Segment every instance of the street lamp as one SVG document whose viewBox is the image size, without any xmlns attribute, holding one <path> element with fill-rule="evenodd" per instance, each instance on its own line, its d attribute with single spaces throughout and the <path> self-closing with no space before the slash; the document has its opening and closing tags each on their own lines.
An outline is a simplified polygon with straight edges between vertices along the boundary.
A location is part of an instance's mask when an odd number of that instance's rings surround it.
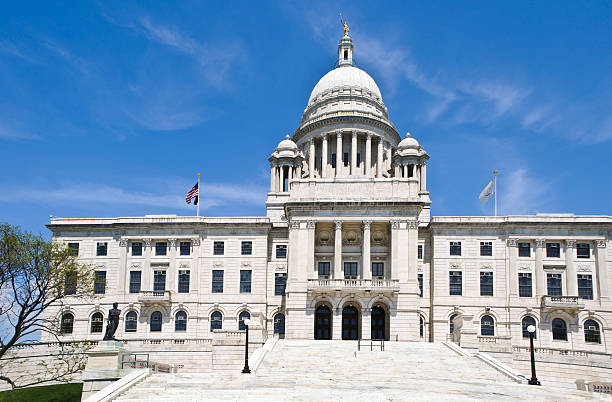
<svg viewBox="0 0 612 402">
<path fill-rule="evenodd" d="M 250 319 L 244 319 L 243 322 L 246 327 L 246 331 L 245 352 L 245 363 L 244 367 L 242 371 L 243 374 L 250 374 L 251 372 L 249 368 L 248 359 L 248 339 L 249 331 Z"/>
<path fill-rule="evenodd" d="M 531 371 L 532 375 L 528 382 L 529 385 L 541 385 L 539 381 L 536 376 L 535 362 L 534 351 L 534 346 L 533 341 L 536 329 L 535 325 L 528 325 L 527 329 L 530 339 L 530 345 L 531 367 Z"/>
</svg>

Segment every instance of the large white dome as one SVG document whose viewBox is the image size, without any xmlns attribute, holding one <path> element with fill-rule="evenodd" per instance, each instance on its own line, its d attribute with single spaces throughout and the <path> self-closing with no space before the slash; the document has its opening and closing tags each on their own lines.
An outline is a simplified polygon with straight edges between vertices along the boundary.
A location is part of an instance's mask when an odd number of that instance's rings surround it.
<svg viewBox="0 0 612 402">
<path fill-rule="evenodd" d="M 360 89 L 363 91 L 369 91 L 375 97 L 382 101 L 382 97 L 379 89 L 373 78 L 364 71 L 356 67 L 350 65 L 346 65 L 335 68 L 322 77 L 316 85 L 311 93 L 308 103 L 309 105 L 320 96 L 331 90 L 339 88 L 345 88 Z"/>
</svg>

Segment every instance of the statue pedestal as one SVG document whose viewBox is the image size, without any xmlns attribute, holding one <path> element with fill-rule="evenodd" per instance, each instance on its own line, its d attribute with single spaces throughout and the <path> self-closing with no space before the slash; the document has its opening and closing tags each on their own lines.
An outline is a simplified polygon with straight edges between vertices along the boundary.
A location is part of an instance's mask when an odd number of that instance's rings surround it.
<svg viewBox="0 0 612 402">
<path fill-rule="evenodd" d="M 124 376 L 132 370 L 132 367 L 121 368 L 121 362 L 128 359 L 130 353 L 123 346 L 123 342 L 112 341 L 100 341 L 96 347 L 87 352 L 88 357 L 86 366 L 82 375 L 83 385 L 82 400 L 84 400 L 96 392 Z"/>
</svg>

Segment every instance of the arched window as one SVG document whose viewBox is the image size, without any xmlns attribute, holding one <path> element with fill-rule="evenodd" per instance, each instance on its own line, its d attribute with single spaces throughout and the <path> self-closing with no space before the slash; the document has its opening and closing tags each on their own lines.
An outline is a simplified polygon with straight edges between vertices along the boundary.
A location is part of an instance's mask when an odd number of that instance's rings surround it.
<svg viewBox="0 0 612 402">
<path fill-rule="evenodd" d="M 137 314 L 135 311 L 131 311 L 126 314 L 125 328 L 125 332 L 136 332 L 137 328 Z"/>
<path fill-rule="evenodd" d="M 484 336 L 493 336 L 495 335 L 494 322 L 494 318 L 489 315 L 484 315 L 481 319 L 481 335 Z"/>
<path fill-rule="evenodd" d="M 222 313 L 218 311 L 214 311 L 211 315 L 211 321 L 210 328 L 212 332 L 215 328 L 221 330 L 222 328 L 222 322 L 223 316 L 222 318 Z"/>
<path fill-rule="evenodd" d="M 419 333 L 421 338 L 424 337 L 424 321 L 422 316 L 420 316 L 420 331 Z"/>
<path fill-rule="evenodd" d="M 453 320 L 459 315 L 457 314 L 452 314 L 449 319 L 449 333 L 452 334 L 453 334 L 454 330 L 454 324 Z"/>
<path fill-rule="evenodd" d="M 567 327 L 566 323 L 563 319 L 559 318 L 555 318 L 552 322 L 553 341 L 554 340 L 562 340 L 567 341 Z"/>
<path fill-rule="evenodd" d="M 73 331 L 74 318 L 73 314 L 69 313 L 64 313 L 61 317 L 61 321 L 60 332 L 63 334 L 71 334 Z"/>
<path fill-rule="evenodd" d="M 527 328 L 531 325 L 536 326 L 536 322 L 534 318 L 530 316 L 525 316 L 522 320 L 522 337 L 527 339 L 530 337 L 529 332 Z M 537 332 L 534 332 L 534 339 L 538 338 L 537 337 Z"/>
<path fill-rule="evenodd" d="M 150 331 L 153 332 L 161 332 L 162 330 L 162 313 L 158 311 L 156 311 L 151 314 L 150 327 Z"/>
<path fill-rule="evenodd" d="M 246 330 L 246 325 L 244 322 L 245 319 L 250 319 L 250 315 L 247 311 L 243 311 L 239 316 L 239 330 Z"/>
<path fill-rule="evenodd" d="M 103 329 L 103 314 L 99 312 L 97 312 L 92 315 L 90 329 L 91 333 L 101 333 Z"/>
<path fill-rule="evenodd" d="M 584 322 L 584 330 L 585 342 L 597 343 L 601 343 L 599 324 L 595 321 L 590 319 Z"/>
<path fill-rule="evenodd" d="M 186 331 L 187 323 L 187 315 L 185 311 L 178 311 L 175 315 L 175 331 Z"/>
</svg>

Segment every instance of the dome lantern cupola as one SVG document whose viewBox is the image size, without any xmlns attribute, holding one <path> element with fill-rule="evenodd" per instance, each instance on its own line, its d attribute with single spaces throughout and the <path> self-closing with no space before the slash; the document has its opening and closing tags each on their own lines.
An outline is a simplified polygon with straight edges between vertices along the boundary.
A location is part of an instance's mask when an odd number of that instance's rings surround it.
<svg viewBox="0 0 612 402">
<path fill-rule="evenodd" d="M 340 41 L 338 45 L 338 58 L 339 56 L 338 65 L 339 67 L 344 66 L 353 66 L 353 45 L 352 40 L 349 36 L 344 36 Z"/>
</svg>

